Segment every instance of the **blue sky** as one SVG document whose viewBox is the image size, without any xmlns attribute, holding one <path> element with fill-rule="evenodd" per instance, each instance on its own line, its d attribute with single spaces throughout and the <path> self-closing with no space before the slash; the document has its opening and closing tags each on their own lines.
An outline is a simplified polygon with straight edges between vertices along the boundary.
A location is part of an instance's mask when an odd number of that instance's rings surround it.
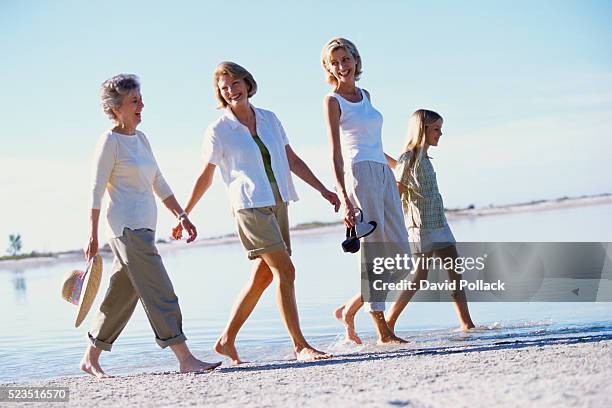
<svg viewBox="0 0 612 408">
<path fill-rule="evenodd" d="M 445 118 L 444 135 L 439 148 L 431 151 L 446 207 L 508 203 L 612 191 L 612 176 L 609 161 L 612 142 L 612 5 L 607 1 L 470 2 L 350 2 L 350 6 L 317 1 L 299 5 L 273 1 L 236 1 L 229 5 L 204 2 L 182 2 L 171 7 L 161 2 L 81 2 L 9 1 L 0 1 L 0 76 L 3 80 L 0 105 L 3 128 L 0 137 L 0 178 L 3 199 L 0 210 L 0 244 L 10 233 L 21 232 L 27 250 L 71 249 L 82 246 L 87 238 L 88 197 L 91 159 L 97 138 L 110 124 L 99 107 L 99 83 L 118 72 L 135 73 L 141 77 L 145 107 L 140 128 L 148 135 L 164 174 L 181 202 L 185 202 L 200 166 L 200 148 L 204 128 L 217 117 L 210 76 L 216 64 L 222 60 L 236 61 L 251 71 L 260 85 L 252 104 L 275 111 L 283 123 L 293 146 L 328 186 L 333 186 L 328 144 L 321 109 L 322 98 L 328 90 L 318 58 L 323 44 L 332 36 L 344 36 L 354 41 L 362 54 L 364 73 L 359 85 L 371 91 L 374 104 L 384 114 L 383 140 L 386 152 L 397 156 L 404 142 L 408 116 L 420 106 L 439 111 Z M 203 237 L 234 231 L 234 226 L 220 175 L 192 216 Z M 301 201 L 291 206 L 291 223 L 338 219 L 325 202 L 296 179 Z M 166 236 L 173 219 L 160 208 L 158 235 Z"/>
</svg>

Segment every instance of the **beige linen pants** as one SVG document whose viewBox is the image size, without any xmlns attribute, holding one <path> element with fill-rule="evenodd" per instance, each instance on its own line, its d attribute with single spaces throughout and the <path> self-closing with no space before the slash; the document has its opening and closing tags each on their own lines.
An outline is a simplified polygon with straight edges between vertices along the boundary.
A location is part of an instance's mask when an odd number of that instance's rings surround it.
<svg viewBox="0 0 612 408">
<path fill-rule="evenodd" d="M 374 221 L 378 224 L 375 231 L 362 239 L 362 243 L 369 243 L 373 246 L 362 245 L 360 252 L 360 269 L 362 280 L 367 275 L 364 269 L 366 260 L 380 255 L 380 248 L 386 248 L 390 252 L 397 251 L 410 255 L 410 249 L 407 231 L 405 226 L 401 202 L 394 175 L 388 165 L 371 161 L 363 161 L 351 164 L 351 172 L 346 183 L 349 197 L 354 206 L 359 207 L 363 213 L 364 222 Z M 375 302 L 365 302 L 366 311 L 385 311 L 385 301 L 377 301 Z M 362 282 L 362 293 L 366 299 L 369 293 L 364 293 L 368 286 Z M 377 248 L 376 254 L 368 253 L 368 249 L 372 250 L 376 244 Z"/>
<path fill-rule="evenodd" d="M 91 342 L 95 347 L 110 352 L 113 343 L 122 331 L 132 315 L 139 298 L 154 332 L 157 344 L 163 348 L 187 340 L 182 330 L 182 316 L 172 284 L 154 243 L 155 235 L 154 231 L 147 229 L 132 230 L 125 228 L 121 237 L 111 239 L 109 243 L 115 257 L 112 274 L 109 287 L 88 335 Z"/>
</svg>

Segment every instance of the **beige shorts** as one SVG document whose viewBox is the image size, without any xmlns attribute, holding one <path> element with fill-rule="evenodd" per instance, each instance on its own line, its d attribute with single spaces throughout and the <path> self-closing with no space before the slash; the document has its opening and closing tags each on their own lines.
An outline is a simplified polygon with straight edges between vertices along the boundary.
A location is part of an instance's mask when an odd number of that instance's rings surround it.
<svg viewBox="0 0 612 408">
<path fill-rule="evenodd" d="M 254 259 L 258 257 L 262 254 L 285 250 L 291 255 L 288 214 L 288 203 L 283 202 L 276 184 L 271 183 L 275 196 L 276 204 L 272 206 L 242 209 L 235 212 L 235 217 L 237 224 L 239 238 L 247 252 L 249 259 Z"/>
</svg>

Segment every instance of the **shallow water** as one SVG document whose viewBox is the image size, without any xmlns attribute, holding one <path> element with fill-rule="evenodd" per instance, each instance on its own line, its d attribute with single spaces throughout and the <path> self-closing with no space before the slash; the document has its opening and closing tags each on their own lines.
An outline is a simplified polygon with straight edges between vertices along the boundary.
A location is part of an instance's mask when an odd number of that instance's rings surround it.
<svg viewBox="0 0 612 408">
<path fill-rule="evenodd" d="M 73 328 L 75 308 L 60 298 L 59 294 L 62 277 L 66 271 L 84 266 L 79 262 L 68 262 L 49 266 L 16 270 L 0 270 L 0 322 L 0 382 L 24 382 L 66 375 L 79 375 L 78 363 L 86 343 L 85 338 L 92 313 L 79 329 Z M 452 304 L 416 302 L 408 306 L 396 327 L 400 335 L 412 341 L 411 347 L 481 345 L 490 345 L 505 341 L 593 336 L 612 337 L 612 303 L 471 303 L 470 308 L 478 329 L 468 333 L 459 332 Z M 356 324 L 366 344 L 362 346 L 347 345 L 342 340 L 342 329 L 333 316 L 333 310 L 359 289 L 356 257 L 341 252 L 339 245 L 343 233 L 340 227 L 336 233 L 293 235 L 294 260 L 297 271 L 296 285 L 301 324 L 306 337 L 316 346 L 336 354 L 377 350 L 369 317 L 363 311 L 358 314 Z M 162 254 L 180 301 L 184 320 L 183 324 L 190 346 L 199 357 L 208 360 L 219 360 L 211 348 L 224 326 L 234 299 L 248 278 L 251 265 L 238 242 L 224 245 L 174 250 Z M 459 241 L 612 241 L 612 204 L 453 220 L 450 225 Z M 132 319 L 114 346 L 113 352 L 104 354 L 102 362 L 109 372 L 116 374 L 176 369 L 172 352 L 157 347 L 142 308 L 138 307 Z M 273 286 L 265 294 L 238 337 L 237 346 L 244 360 L 254 361 L 291 358 L 291 347 L 276 306 Z M 105 274 L 94 311 L 106 290 L 111 263 L 109 258 L 104 265 Z"/>
</svg>

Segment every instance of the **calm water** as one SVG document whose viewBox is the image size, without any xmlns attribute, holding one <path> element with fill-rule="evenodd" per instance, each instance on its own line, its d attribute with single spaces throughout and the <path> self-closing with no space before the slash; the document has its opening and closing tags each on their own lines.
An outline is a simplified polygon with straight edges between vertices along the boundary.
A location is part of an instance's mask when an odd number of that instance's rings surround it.
<svg viewBox="0 0 612 408">
<path fill-rule="evenodd" d="M 79 329 L 73 327 L 75 308 L 60 298 L 60 284 L 65 271 L 84 266 L 79 262 L 19 270 L 0 270 L 0 382 L 22 382 L 67 375 L 79 375 L 78 364 L 86 343 L 85 338 L 92 313 Z M 474 303 L 470 305 L 473 318 L 480 329 L 468 334 L 458 332 L 456 317 L 451 303 L 417 303 L 410 304 L 398 324 L 398 332 L 419 346 L 474 343 L 485 344 L 503 339 L 540 338 L 598 334 L 612 335 L 612 303 Z M 224 326 L 234 299 L 248 278 L 251 266 L 238 243 L 224 245 L 165 251 L 162 255 L 179 297 L 190 346 L 199 357 L 210 360 L 218 359 L 211 347 Z M 297 270 L 297 296 L 303 331 L 315 346 L 336 353 L 373 350 L 373 333 L 369 317 L 360 311 L 356 322 L 358 329 L 368 344 L 361 347 L 345 345 L 341 340 L 342 328 L 332 316 L 333 309 L 358 290 L 357 259 L 342 253 L 339 246 L 343 232 L 340 227 L 338 232 L 293 236 L 294 260 Z M 466 219 L 451 222 L 457 240 L 466 241 L 612 241 L 612 204 Z M 140 306 L 110 353 L 104 353 L 102 363 L 113 374 L 176 369 L 172 351 L 158 349 L 143 311 Z M 291 347 L 275 303 L 274 291 L 272 286 L 265 294 L 239 336 L 237 344 L 243 358 L 252 361 L 291 358 Z M 105 275 L 95 309 L 107 287 L 111 261 L 107 259 L 104 266 Z"/>
</svg>

